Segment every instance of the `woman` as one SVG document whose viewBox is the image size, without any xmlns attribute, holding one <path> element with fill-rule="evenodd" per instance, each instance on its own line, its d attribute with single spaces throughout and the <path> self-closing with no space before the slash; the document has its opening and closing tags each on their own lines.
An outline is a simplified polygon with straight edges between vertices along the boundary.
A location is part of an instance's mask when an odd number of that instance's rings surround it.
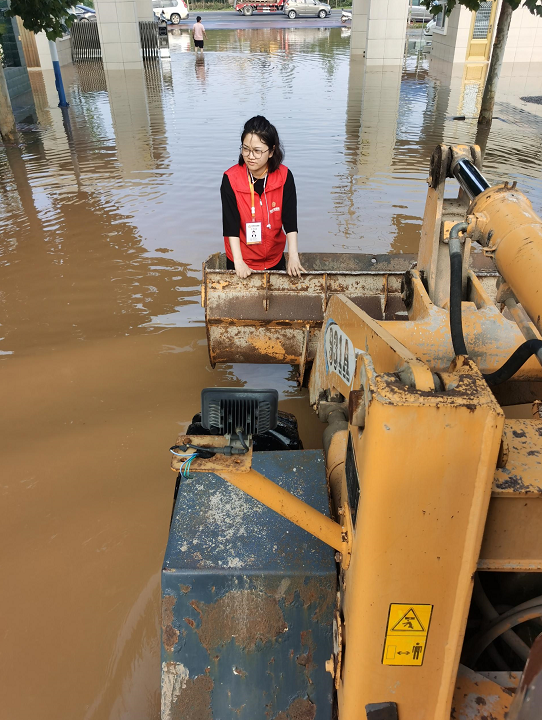
<svg viewBox="0 0 542 720">
<path fill-rule="evenodd" d="M 275 127 L 263 116 L 255 116 L 246 122 L 241 137 L 241 145 L 238 163 L 224 173 L 221 188 L 224 238 L 228 269 L 234 269 L 240 278 L 247 278 L 253 270 L 287 270 L 289 275 L 300 276 L 304 269 L 300 263 L 297 245 L 297 202 L 295 185 L 292 173 L 282 162 L 284 153 Z M 283 251 L 288 240 L 288 262 L 287 268 Z"/>
</svg>

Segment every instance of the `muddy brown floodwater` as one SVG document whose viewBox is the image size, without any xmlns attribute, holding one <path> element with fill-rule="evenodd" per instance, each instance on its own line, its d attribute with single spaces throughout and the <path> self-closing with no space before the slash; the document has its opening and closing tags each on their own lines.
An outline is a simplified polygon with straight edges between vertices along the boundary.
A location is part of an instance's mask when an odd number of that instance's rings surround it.
<svg viewBox="0 0 542 720">
<path fill-rule="evenodd" d="M 51 74 L 31 71 L 39 125 L 25 129 L 21 148 L 0 148 L 0 283 L 2 438 L 1 506 L 2 630 L 0 713 L 1 720 L 150 720 L 159 717 L 159 582 L 175 479 L 169 468 L 168 447 L 198 409 L 203 386 L 240 384 L 278 387 L 282 407 L 297 414 L 306 448 L 320 446 L 321 429 L 289 367 L 209 366 L 199 296 L 200 263 L 222 245 L 218 188 L 222 171 L 235 162 L 242 123 L 260 111 L 278 124 L 298 187 L 301 250 L 321 251 L 416 252 L 430 155 L 437 142 L 473 142 L 480 81 L 465 72 L 452 76 L 420 55 L 409 55 L 402 70 L 365 73 L 361 61 L 349 60 L 349 29 L 295 28 L 210 31 L 204 59 L 195 61 L 184 29 L 172 35 L 172 60 L 138 73 L 105 75 L 100 66 L 90 63 L 63 69 L 70 106 L 68 123 L 61 119 Z M 516 180 L 540 213 L 542 203 L 542 107 L 519 98 L 542 94 L 540 69 L 526 66 L 503 74 L 494 124 L 487 140 L 485 171 L 490 181 Z"/>
</svg>

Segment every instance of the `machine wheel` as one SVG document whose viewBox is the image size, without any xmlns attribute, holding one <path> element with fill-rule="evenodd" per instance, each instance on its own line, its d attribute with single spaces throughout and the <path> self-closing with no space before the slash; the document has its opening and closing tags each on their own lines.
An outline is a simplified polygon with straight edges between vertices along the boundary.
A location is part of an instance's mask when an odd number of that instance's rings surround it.
<svg viewBox="0 0 542 720">
<path fill-rule="evenodd" d="M 244 6 L 243 10 L 243 14 L 246 16 L 250 16 L 253 14 L 253 10 L 252 7 L 247 5 L 248 6 Z"/>
<path fill-rule="evenodd" d="M 177 13 L 175 13 L 171 15 L 170 19 L 172 23 L 176 25 L 180 23 L 181 19 L 180 15 Z"/>
<path fill-rule="evenodd" d="M 297 16 L 297 15 L 296 11 L 292 10 L 291 9 L 288 13 L 288 18 L 292 20 L 296 18 Z"/>
<path fill-rule="evenodd" d="M 328 13 L 324 10 L 322 10 L 318 13 L 318 17 L 321 19 L 322 19 L 326 18 L 327 14 Z"/>
</svg>

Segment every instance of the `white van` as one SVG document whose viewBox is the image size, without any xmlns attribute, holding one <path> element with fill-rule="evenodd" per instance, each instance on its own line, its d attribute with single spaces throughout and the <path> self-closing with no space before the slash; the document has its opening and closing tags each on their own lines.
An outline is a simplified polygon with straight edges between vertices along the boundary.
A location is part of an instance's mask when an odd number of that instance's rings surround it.
<svg viewBox="0 0 542 720">
<path fill-rule="evenodd" d="M 188 10 L 184 0 L 152 0 L 153 11 L 157 17 L 160 17 L 163 13 L 168 21 L 169 20 L 174 24 L 179 24 L 181 20 L 186 20 L 189 16 Z"/>
</svg>

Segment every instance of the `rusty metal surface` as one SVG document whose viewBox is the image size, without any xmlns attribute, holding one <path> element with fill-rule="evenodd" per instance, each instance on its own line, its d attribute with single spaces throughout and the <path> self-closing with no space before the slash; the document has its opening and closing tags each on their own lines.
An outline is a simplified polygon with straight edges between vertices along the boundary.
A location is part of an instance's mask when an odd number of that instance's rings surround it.
<svg viewBox="0 0 542 720">
<path fill-rule="evenodd" d="M 511 492 L 515 495 L 530 496 L 534 495 L 542 498 L 542 422 L 535 420 L 509 420 L 505 423 L 504 434 L 508 447 L 508 456 L 505 466 L 496 470 L 492 496 L 507 495 Z"/>
<path fill-rule="evenodd" d="M 412 255 L 302 254 L 301 261 L 308 272 L 300 277 L 290 277 L 284 272 L 254 272 L 249 278 L 242 280 L 232 271 L 226 270 L 225 255 L 217 253 L 204 263 L 202 293 L 205 309 L 210 359 L 213 364 L 226 362 L 303 364 L 310 363 L 314 359 L 324 315 L 331 298 L 343 293 L 358 307 L 376 320 L 407 320 L 407 312 L 401 296 L 403 275 L 414 264 L 416 257 Z M 472 255 L 472 265 L 489 297 L 494 297 L 496 274 L 489 259 L 480 254 Z"/>
<path fill-rule="evenodd" d="M 364 273 L 368 271 L 391 273 L 401 273 L 407 270 L 417 257 L 415 254 L 372 254 L 350 253 L 300 253 L 301 263 L 308 273 L 322 274 L 323 272 L 339 274 L 344 273 Z M 207 271 L 226 271 L 226 257 L 224 253 L 216 253 L 209 257 L 205 264 Z M 285 272 L 280 273 L 285 276 Z"/>
<path fill-rule="evenodd" d="M 505 720 L 513 697 L 512 693 L 483 676 L 460 664 L 458 673 L 452 705 L 451 720 Z"/>
<path fill-rule="evenodd" d="M 532 646 L 519 687 L 511 707 L 507 720 L 539 720 L 542 715 L 542 635 L 539 635 Z"/>
<path fill-rule="evenodd" d="M 478 566 L 478 570 L 523 571 L 542 571 L 542 535 L 539 530 L 542 525 L 542 423 L 538 420 L 507 420 L 503 432 L 508 451 L 505 466 L 496 468 L 490 504 Z"/>
<path fill-rule="evenodd" d="M 192 480 L 181 482 L 162 574 L 162 719 L 167 720 L 239 720 L 331 720 L 332 677 L 325 671 L 325 662 L 332 653 L 332 622 L 336 596 L 336 573 L 332 550 L 213 474 L 197 473 Z M 329 514 L 324 462 L 320 451 L 292 451 L 285 453 L 256 453 L 253 461 L 257 469 L 325 514 Z"/>
</svg>

